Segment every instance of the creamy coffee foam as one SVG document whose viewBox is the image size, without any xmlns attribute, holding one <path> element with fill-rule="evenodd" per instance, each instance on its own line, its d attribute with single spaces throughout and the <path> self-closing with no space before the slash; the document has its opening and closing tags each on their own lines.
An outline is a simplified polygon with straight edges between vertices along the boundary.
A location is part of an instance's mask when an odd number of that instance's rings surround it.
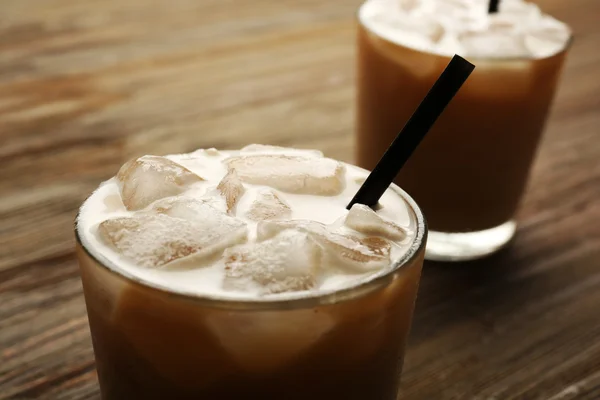
<svg viewBox="0 0 600 400">
<path fill-rule="evenodd" d="M 548 57 L 561 51 L 569 40 L 571 33 L 567 25 L 541 12 L 537 5 L 520 0 L 504 0 L 500 2 L 499 12 L 491 14 L 487 12 L 489 0 L 367 0 L 360 9 L 359 18 L 363 25 L 371 31 L 383 38 L 401 45 L 418 50 L 448 56 L 456 54 L 474 58 L 508 58 L 519 57 L 542 58 Z"/>
<path fill-rule="evenodd" d="M 298 297 L 350 287 L 388 271 L 407 252 L 415 237 L 416 221 L 410 208 L 398 194 L 389 188 L 382 197 L 377 212 L 357 204 L 349 212 L 345 208 L 368 174 L 365 170 L 323 157 L 319 151 L 252 145 L 238 151 L 199 150 L 192 153 L 162 157 L 144 156 L 125 164 L 116 176 L 102 184 L 82 206 L 77 223 L 79 235 L 85 247 L 97 258 L 124 275 L 170 291 L 223 298 Z"/>
</svg>

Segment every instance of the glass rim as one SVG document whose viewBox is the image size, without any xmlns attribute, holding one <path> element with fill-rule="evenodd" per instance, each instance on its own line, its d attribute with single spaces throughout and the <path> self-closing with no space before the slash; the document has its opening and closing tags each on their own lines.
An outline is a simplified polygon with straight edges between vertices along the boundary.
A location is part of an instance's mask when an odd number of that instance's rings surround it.
<svg viewBox="0 0 600 400">
<path fill-rule="evenodd" d="M 535 61 L 540 61 L 549 59 L 566 53 L 572 47 L 574 40 L 574 33 L 569 25 L 569 36 L 563 47 L 558 51 L 549 55 L 544 57 L 524 56 L 487 57 L 483 56 L 472 56 L 457 54 L 470 61 L 479 62 L 487 62 L 491 63 L 496 62 L 512 62 Z M 406 49 L 425 55 L 434 56 L 447 59 L 449 61 L 454 55 L 449 55 L 430 52 L 425 50 L 413 47 L 410 47 L 392 40 L 383 36 L 371 29 L 364 23 L 360 17 L 361 4 L 356 14 L 356 18 L 360 26 L 380 39 L 400 48 Z M 568 26 L 564 21 L 563 23 Z"/>
<path fill-rule="evenodd" d="M 297 294 L 287 292 L 284 298 L 263 297 L 247 298 L 239 298 L 175 291 L 165 286 L 142 279 L 118 267 L 100 253 L 91 250 L 87 247 L 79 232 L 78 224 L 81 206 L 75 220 L 74 228 L 77 245 L 83 250 L 88 257 L 104 270 L 120 279 L 124 279 L 130 283 L 147 289 L 156 291 L 170 297 L 176 297 L 184 300 L 202 303 L 209 307 L 220 308 L 253 310 L 258 309 L 286 309 L 307 308 L 321 305 L 338 303 L 361 296 L 386 285 L 391 276 L 405 266 L 411 264 L 425 247 L 427 236 L 427 226 L 425 218 L 417 203 L 403 190 L 393 183 L 389 187 L 404 200 L 416 221 L 415 235 L 406 252 L 398 259 L 391 262 L 391 268 L 376 273 L 367 279 L 355 285 L 339 289 L 332 289 L 311 293 L 301 292 Z"/>
</svg>

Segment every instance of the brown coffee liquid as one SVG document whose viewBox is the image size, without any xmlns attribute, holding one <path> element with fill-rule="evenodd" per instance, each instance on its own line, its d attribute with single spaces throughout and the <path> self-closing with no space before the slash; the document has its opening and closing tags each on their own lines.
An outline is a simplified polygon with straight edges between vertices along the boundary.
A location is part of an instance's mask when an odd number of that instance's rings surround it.
<svg viewBox="0 0 600 400">
<path fill-rule="evenodd" d="M 78 245 L 78 254 L 103 400 L 146 400 L 150 399 L 189 400 L 230 400 L 251 399 L 274 400 L 329 400 L 333 399 L 378 400 L 396 399 L 406 340 L 408 334 L 423 258 L 423 251 L 411 262 L 392 275 L 387 285 L 362 296 L 337 303 L 310 308 L 288 309 L 282 307 L 269 310 L 220 308 L 163 292 L 132 282 L 98 264 Z M 277 340 L 259 340 L 248 350 L 257 356 L 240 362 L 210 325 L 215 321 L 230 326 L 234 336 L 239 330 L 239 343 L 246 343 L 248 330 L 257 324 L 268 331 L 269 325 L 264 321 L 274 321 L 296 327 L 299 337 L 310 332 L 312 318 L 320 318 L 324 313 L 333 324 L 310 345 L 284 362 L 272 362 L 278 355 Z"/>
<path fill-rule="evenodd" d="M 431 230 L 446 232 L 464 232 L 484 230 L 498 226 L 512 219 L 520 202 L 554 94 L 566 52 L 551 57 L 537 60 L 469 60 L 476 65 L 476 69 L 447 108 L 399 174 L 395 182 L 410 194 L 423 210 Z M 360 25 L 358 38 L 357 164 L 371 171 L 449 62 L 450 58 L 413 50 L 384 40 Z"/>
</svg>

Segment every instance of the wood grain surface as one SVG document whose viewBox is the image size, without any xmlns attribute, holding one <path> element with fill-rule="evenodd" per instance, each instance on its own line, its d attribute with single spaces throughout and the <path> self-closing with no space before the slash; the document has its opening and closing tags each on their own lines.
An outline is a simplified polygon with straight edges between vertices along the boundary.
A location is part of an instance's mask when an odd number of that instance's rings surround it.
<svg viewBox="0 0 600 400">
<path fill-rule="evenodd" d="M 185 152 L 201 147 L 235 148 L 252 142 L 320 148 L 329 156 L 351 162 L 354 88 L 354 14 L 360 0 L 158 0 L 1 0 L 0 11 L 0 399 L 99 399 L 92 349 L 74 251 L 72 224 L 78 206 L 100 181 L 110 177 L 126 159 L 139 154 Z M 426 264 L 403 379 L 401 399 L 555 400 L 600 399 L 600 6 L 597 0 L 538 0 L 546 10 L 572 25 L 577 36 L 519 218 L 521 224 L 514 245 L 485 261 L 455 265 Z"/>
</svg>

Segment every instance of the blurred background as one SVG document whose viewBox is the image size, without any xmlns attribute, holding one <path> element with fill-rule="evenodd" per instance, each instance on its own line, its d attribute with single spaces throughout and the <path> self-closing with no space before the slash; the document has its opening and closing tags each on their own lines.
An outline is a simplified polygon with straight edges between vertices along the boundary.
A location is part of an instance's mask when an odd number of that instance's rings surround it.
<svg viewBox="0 0 600 400">
<path fill-rule="evenodd" d="M 74 251 L 73 222 L 78 206 L 99 182 L 113 176 L 123 162 L 136 155 L 188 152 L 201 147 L 236 148 L 252 142 L 320 149 L 329 157 L 353 161 L 354 57 L 355 14 L 360 0 L 169 0 L 1 0 L 0 5 L 0 321 L 0 399 L 98 399 L 92 351 Z M 482 264 L 448 267 L 427 265 L 403 381 L 406 399 L 600 399 L 600 336 L 597 312 L 600 288 L 598 236 L 600 89 L 600 3 L 596 0 L 537 0 L 544 10 L 573 26 L 576 38 L 520 216 L 522 223 L 515 246 Z M 527 335 L 529 341 L 508 354 L 504 349 Z M 559 327 L 547 336 L 546 324 Z M 449 349 L 442 358 L 440 348 Z"/>
</svg>

